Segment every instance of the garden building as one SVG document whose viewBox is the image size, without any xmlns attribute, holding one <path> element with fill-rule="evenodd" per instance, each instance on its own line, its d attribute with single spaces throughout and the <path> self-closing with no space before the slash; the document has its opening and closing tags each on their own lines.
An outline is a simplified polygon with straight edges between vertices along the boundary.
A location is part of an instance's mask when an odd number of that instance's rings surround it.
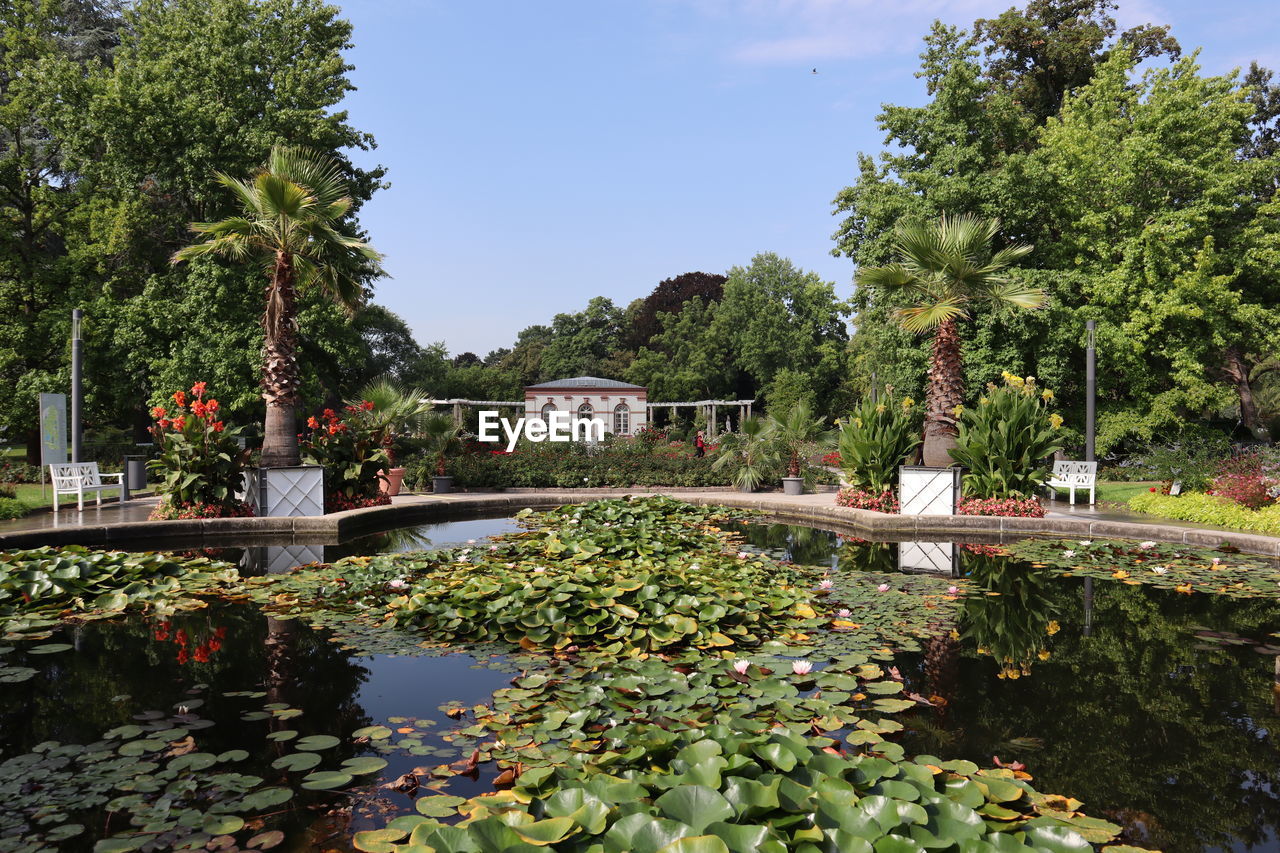
<svg viewBox="0 0 1280 853">
<path fill-rule="evenodd" d="M 546 421 L 552 411 L 567 411 L 573 417 L 603 420 L 606 434 L 633 435 L 647 424 L 647 388 L 615 380 L 583 376 L 535 384 L 525 388 L 525 414 L 526 418 L 539 417 Z"/>
</svg>

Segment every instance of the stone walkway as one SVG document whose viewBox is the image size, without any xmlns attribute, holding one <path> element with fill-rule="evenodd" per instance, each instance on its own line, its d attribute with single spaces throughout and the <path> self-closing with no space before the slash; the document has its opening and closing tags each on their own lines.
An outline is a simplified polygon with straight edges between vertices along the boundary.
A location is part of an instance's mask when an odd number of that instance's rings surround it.
<svg viewBox="0 0 1280 853">
<path fill-rule="evenodd" d="M 853 537 L 895 540 L 952 540 L 1000 542 L 1037 535 L 1073 538 L 1121 538 L 1190 544 L 1215 547 L 1225 543 L 1251 553 L 1280 557 L 1280 538 L 1242 532 L 1202 527 L 1135 514 L 1053 502 L 1045 519 L 962 516 L 895 516 L 835 506 L 832 491 L 791 497 L 776 493 L 744 493 L 727 489 L 670 489 L 664 490 L 585 489 L 579 490 L 520 490 L 398 496 L 390 505 L 313 517 L 225 519 L 147 522 L 156 498 L 139 498 L 120 505 L 87 506 L 82 514 L 74 509 L 34 514 L 19 520 L 0 522 L 0 549 L 72 544 L 122 548 L 173 549 L 279 544 L 337 544 L 358 536 L 406 526 L 472 517 L 493 517 L 511 514 L 525 507 L 540 509 L 612 496 L 661 493 L 699 504 L 719 504 L 760 510 L 780 521 L 821 526 Z"/>
</svg>

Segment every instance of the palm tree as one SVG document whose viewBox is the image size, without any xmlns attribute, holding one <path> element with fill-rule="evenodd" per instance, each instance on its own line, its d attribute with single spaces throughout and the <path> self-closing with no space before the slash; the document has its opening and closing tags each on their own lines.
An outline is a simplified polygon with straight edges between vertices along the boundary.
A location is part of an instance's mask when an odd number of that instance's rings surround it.
<svg viewBox="0 0 1280 853">
<path fill-rule="evenodd" d="M 805 456 L 815 450 L 835 447 L 836 434 L 827 427 L 825 417 L 815 417 L 808 403 L 801 400 L 780 416 L 770 411 L 766 424 L 764 434 L 785 466 L 785 476 L 792 478 L 802 477 Z"/>
<path fill-rule="evenodd" d="M 397 432 L 407 429 L 414 432 L 420 429 L 423 419 L 431 410 L 429 395 L 419 388 L 407 388 L 391 379 L 385 377 L 370 381 L 358 393 L 358 398 L 346 400 L 347 405 L 357 405 L 366 401 L 373 403 L 374 408 L 370 415 L 376 431 L 383 435 L 389 458 L 389 465 L 394 466 L 393 440 Z"/>
<path fill-rule="evenodd" d="M 734 469 L 733 476 L 735 486 L 744 491 L 754 491 L 763 482 L 766 470 L 778 461 L 776 453 L 764 435 L 766 427 L 765 419 L 758 417 L 748 417 L 740 423 L 738 432 L 724 435 L 720 440 L 718 454 L 711 466 L 713 470 Z"/>
<path fill-rule="evenodd" d="M 262 325 L 264 331 L 262 393 L 267 404 L 261 462 L 264 468 L 294 466 L 300 463 L 295 412 L 300 382 L 296 350 L 297 329 L 296 304 L 299 293 L 313 287 L 350 312 L 363 301 L 361 280 L 377 273 L 378 253 L 362 240 L 339 233 L 338 226 L 353 205 L 336 161 L 304 148 L 275 146 L 265 165 L 246 181 L 218 172 L 215 178 L 235 195 L 241 214 L 211 223 L 192 223 L 191 229 L 206 239 L 178 250 L 173 257 L 174 264 L 208 255 L 219 255 L 235 260 L 264 259 L 268 283 Z"/>
<path fill-rule="evenodd" d="M 900 260 L 885 266 L 859 269 L 855 277 L 856 284 L 890 294 L 902 293 L 915 303 L 896 312 L 903 329 L 915 333 L 934 332 L 926 396 L 923 457 L 926 465 L 943 467 L 951 465 L 950 451 L 955 445 L 957 426 L 954 411 L 962 402 L 964 389 L 958 321 L 969 317 L 970 305 L 985 304 L 996 310 L 1041 307 L 1047 297 L 1044 291 L 1007 276 L 1010 267 L 1033 250 L 1030 245 L 1014 244 L 994 252 L 991 246 L 1000 222 L 967 214 L 951 217 L 944 215 L 934 223 L 901 223 L 895 231 L 894 249 Z"/>
</svg>

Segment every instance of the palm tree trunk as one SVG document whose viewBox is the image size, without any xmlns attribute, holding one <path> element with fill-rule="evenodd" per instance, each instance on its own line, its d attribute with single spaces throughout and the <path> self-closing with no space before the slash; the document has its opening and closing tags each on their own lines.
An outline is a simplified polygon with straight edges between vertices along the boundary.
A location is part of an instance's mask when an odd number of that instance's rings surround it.
<svg viewBox="0 0 1280 853">
<path fill-rule="evenodd" d="M 300 382 L 296 353 L 296 293 L 291 255 L 279 252 L 267 291 L 267 303 L 262 320 L 264 335 L 262 390 L 267 409 L 265 421 L 261 463 L 264 468 L 297 466 L 301 463 L 297 434 L 296 409 Z"/>
<path fill-rule="evenodd" d="M 926 414 L 924 428 L 923 465 L 935 467 L 947 467 L 953 464 L 950 453 L 956 442 L 957 428 L 953 411 L 963 400 L 963 382 L 960 338 L 955 320 L 944 320 L 938 327 L 934 335 L 926 395 Z"/>
</svg>

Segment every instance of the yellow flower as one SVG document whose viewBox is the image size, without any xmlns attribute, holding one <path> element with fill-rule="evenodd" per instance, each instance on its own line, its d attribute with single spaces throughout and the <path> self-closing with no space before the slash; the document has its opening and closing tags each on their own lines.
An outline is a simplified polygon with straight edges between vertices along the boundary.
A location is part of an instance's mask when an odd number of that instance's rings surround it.
<svg viewBox="0 0 1280 853">
<path fill-rule="evenodd" d="M 852 420 L 855 427 L 860 428 L 863 426 L 863 422 L 860 417 L 856 417 Z"/>
<path fill-rule="evenodd" d="M 1051 636 L 1054 635 L 1060 631 L 1060 624 L 1055 620 L 1048 623 L 1046 629 L 1046 633 Z"/>
<path fill-rule="evenodd" d="M 976 650 L 978 654 L 990 654 L 989 650 L 982 646 L 978 646 Z"/>
<path fill-rule="evenodd" d="M 1052 390 L 1045 388 L 1041 393 L 1042 399 L 1047 402 L 1054 399 L 1054 394 Z"/>
<path fill-rule="evenodd" d="M 1009 668 L 1007 677 L 1014 680 L 1018 679 L 1022 673 L 1018 669 L 1014 668 Z"/>
<path fill-rule="evenodd" d="M 876 407 L 876 413 L 883 413 L 888 409 L 884 404 L 878 404 Z"/>
<path fill-rule="evenodd" d="M 914 404 L 914 399 L 907 397 L 902 400 L 902 407 L 904 411 L 909 410 Z"/>
<path fill-rule="evenodd" d="M 1038 654 L 1038 658 L 1042 661 L 1049 659 L 1051 655 L 1050 651 L 1046 650 L 1041 650 Z"/>
<path fill-rule="evenodd" d="M 987 396 L 982 396 L 979 400 L 980 405 L 984 406 L 990 404 L 990 400 Z"/>
<path fill-rule="evenodd" d="M 1062 426 L 1064 420 L 1060 414 L 1055 413 L 1050 415 L 1049 420 L 1052 428 L 1056 430 Z"/>
<path fill-rule="evenodd" d="M 962 415 L 965 409 L 962 404 L 959 404 L 952 409 L 952 413 L 955 418 L 960 418 Z"/>
</svg>

